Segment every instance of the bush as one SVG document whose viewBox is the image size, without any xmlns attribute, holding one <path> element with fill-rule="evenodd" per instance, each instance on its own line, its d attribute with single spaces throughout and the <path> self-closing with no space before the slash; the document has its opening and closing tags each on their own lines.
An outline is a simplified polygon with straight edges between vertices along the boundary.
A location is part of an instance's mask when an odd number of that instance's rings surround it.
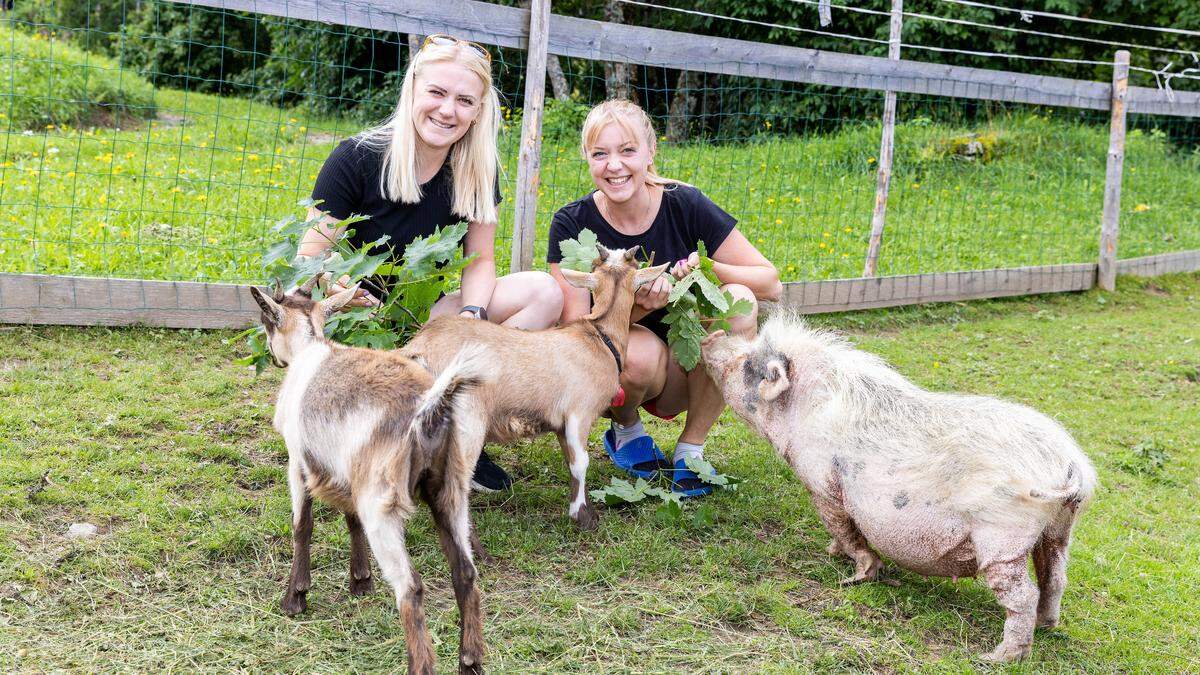
<svg viewBox="0 0 1200 675">
<path fill-rule="evenodd" d="M 0 78 L 13 86 L 7 111 L 10 127 L 29 129 L 42 128 L 47 125 L 94 126 L 119 126 L 124 119 L 154 117 L 155 107 L 152 86 L 144 80 L 120 69 L 114 60 L 84 51 L 68 43 L 0 26 Z"/>
<path fill-rule="evenodd" d="M 235 78 L 244 71 L 251 69 L 257 61 L 262 61 L 270 51 L 270 44 L 264 31 L 260 30 L 260 19 L 251 14 L 159 3 L 148 3 L 130 16 L 113 48 L 120 52 L 122 64 L 136 67 L 139 73 L 158 86 L 166 86 L 193 91 L 228 93 L 236 91 Z"/>
</svg>

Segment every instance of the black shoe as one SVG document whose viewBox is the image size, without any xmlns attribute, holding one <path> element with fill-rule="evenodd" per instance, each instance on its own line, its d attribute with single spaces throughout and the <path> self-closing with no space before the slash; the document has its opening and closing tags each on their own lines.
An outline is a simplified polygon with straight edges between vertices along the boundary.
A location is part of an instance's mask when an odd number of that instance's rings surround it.
<svg viewBox="0 0 1200 675">
<path fill-rule="evenodd" d="M 472 489 L 481 492 L 494 492 L 511 488 L 512 480 L 508 474 L 499 466 L 493 462 L 485 451 L 481 451 L 479 458 L 475 467 L 472 482 Z"/>
</svg>

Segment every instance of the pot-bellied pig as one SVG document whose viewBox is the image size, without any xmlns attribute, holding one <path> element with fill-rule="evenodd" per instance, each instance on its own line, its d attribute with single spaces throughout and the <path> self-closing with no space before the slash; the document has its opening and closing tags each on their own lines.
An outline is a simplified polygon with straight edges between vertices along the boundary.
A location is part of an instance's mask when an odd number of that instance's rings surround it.
<svg viewBox="0 0 1200 675">
<path fill-rule="evenodd" d="M 835 334 L 808 328 L 797 318 L 780 315 L 768 321 L 754 342 L 716 332 L 702 343 L 703 361 L 734 411 L 768 439 L 812 494 L 814 506 L 833 538 L 828 552 L 852 558 L 857 570 L 844 583 L 875 580 L 882 566 L 877 550 L 903 568 L 928 576 L 982 576 L 1007 612 L 1002 642 L 986 658 L 1004 662 L 1029 655 L 1035 626 L 1056 626 L 1066 578 L 1067 551 L 1075 518 L 1088 503 L 1098 482 L 1089 459 L 1060 424 L 1028 407 L 991 398 L 930 392 L 909 381 L 876 356 L 855 349 Z M 1032 554 L 1038 586 L 1030 581 L 1026 559 Z"/>
</svg>

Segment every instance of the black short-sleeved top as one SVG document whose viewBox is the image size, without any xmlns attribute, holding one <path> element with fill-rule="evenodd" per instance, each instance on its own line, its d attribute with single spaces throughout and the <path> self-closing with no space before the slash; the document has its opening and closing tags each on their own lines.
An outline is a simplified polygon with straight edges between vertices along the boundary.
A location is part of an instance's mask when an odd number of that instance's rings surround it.
<svg viewBox="0 0 1200 675">
<path fill-rule="evenodd" d="M 352 138 L 342 141 L 331 153 L 320 170 L 311 194 L 312 199 L 321 201 L 317 208 L 328 212 L 335 218 L 344 219 L 355 213 L 370 217 L 353 225 L 354 234 L 349 238 L 350 244 L 357 246 L 374 241 L 384 234 L 391 236 L 385 246 L 394 247 L 397 260 L 402 256 L 406 246 L 416 238 L 430 235 L 438 228 L 466 220 L 452 211 L 453 182 L 450 164 L 446 163 L 429 182 L 421 184 L 422 198 L 416 205 L 390 201 L 380 188 L 384 151 Z M 500 201 L 498 181 L 495 193 L 496 204 Z"/>
<path fill-rule="evenodd" d="M 627 249 L 640 244 L 646 257 L 653 253 L 656 264 L 678 261 L 698 250 L 697 242 L 703 241 L 709 255 L 713 254 L 735 228 L 737 220 L 714 203 L 697 188 L 683 184 L 665 187 L 658 212 L 646 232 L 635 235 L 623 234 L 612 227 L 601 215 L 594 200 L 594 192 L 559 209 L 554 215 L 550 229 L 547 262 L 561 263 L 560 241 L 576 238 L 584 228 L 591 230 L 605 247 Z M 666 313 L 665 308 L 651 313 L 637 321 L 666 341 L 667 325 L 661 322 Z"/>
</svg>

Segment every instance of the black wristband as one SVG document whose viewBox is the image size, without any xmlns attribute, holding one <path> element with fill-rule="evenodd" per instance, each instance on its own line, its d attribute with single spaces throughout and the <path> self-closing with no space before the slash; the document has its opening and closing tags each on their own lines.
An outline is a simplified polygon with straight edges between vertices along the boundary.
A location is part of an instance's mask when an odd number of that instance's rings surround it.
<svg viewBox="0 0 1200 675">
<path fill-rule="evenodd" d="M 486 321 L 488 320 L 486 309 L 482 307 L 471 305 L 471 306 L 463 306 L 460 312 L 469 312 L 479 319 Z"/>
</svg>

